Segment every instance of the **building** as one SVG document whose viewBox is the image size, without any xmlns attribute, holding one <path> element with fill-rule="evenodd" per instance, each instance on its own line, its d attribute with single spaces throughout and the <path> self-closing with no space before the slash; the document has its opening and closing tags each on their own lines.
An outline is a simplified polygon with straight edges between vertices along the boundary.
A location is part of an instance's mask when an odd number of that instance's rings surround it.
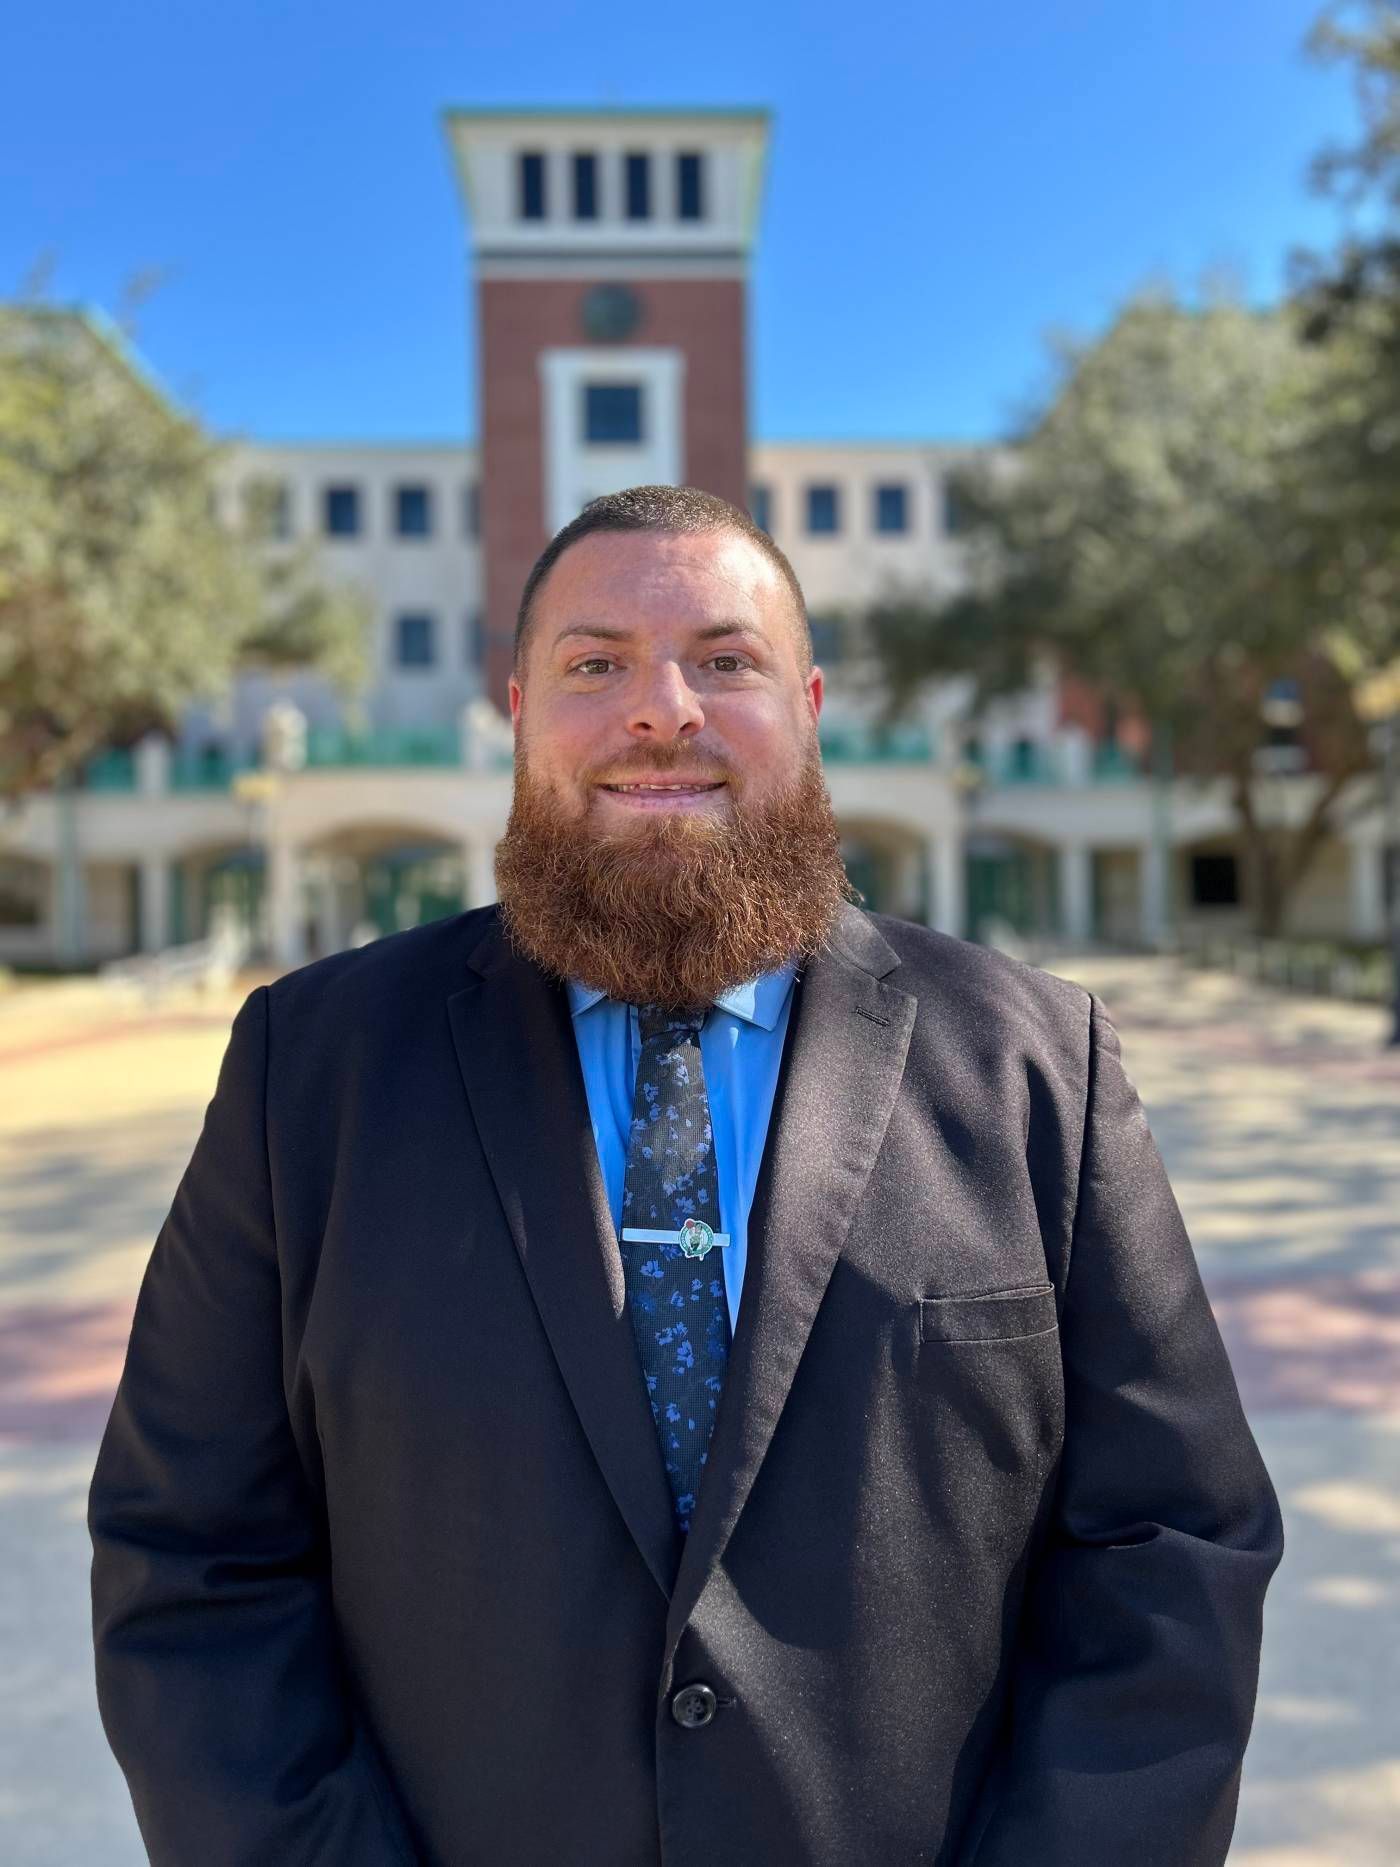
<svg viewBox="0 0 1400 1867">
<path fill-rule="evenodd" d="M 77 793 L 35 796 L 0 825 L 0 962 L 74 965 L 200 939 L 220 907 L 248 922 L 280 965 L 493 897 L 492 854 L 510 806 L 510 734 L 502 714 L 516 604 L 527 570 L 551 533 L 595 494 L 640 481 L 695 482 L 748 506 L 789 555 L 808 596 L 818 657 L 830 676 L 823 748 L 852 878 L 873 906 L 975 936 L 995 920 L 1022 930 L 1154 945 L 1183 923 L 1229 930 L 1248 907 L 1224 788 L 1154 780 L 1129 745 L 1096 734 L 1051 680 L 972 725 L 963 684 L 946 684 L 901 728 L 877 729 L 878 690 L 856 621 L 863 604 L 889 589 L 949 590 L 962 573 L 950 472 L 973 450 L 939 444 L 750 442 L 747 423 L 746 278 L 759 215 L 768 122 L 763 111 L 449 111 L 445 124 L 471 227 L 479 328 L 480 434 L 477 446 L 244 446 L 230 460 L 223 500 L 268 499 L 285 539 L 314 537 L 326 575 L 361 587 L 375 608 L 374 679 L 349 709 L 317 677 L 247 675 L 225 699 L 190 709 L 173 744 L 157 737 L 92 762 Z M 1323 853 L 1293 914 L 1297 930 L 1372 941 L 1384 937 L 1381 821 L 1373 812 Z M 1317 781 L 1282 760 L 1269 808 L 1299 820 Z M 277 733 L 294 742 L 277 769 L 267 754 Z"/>
</svg>

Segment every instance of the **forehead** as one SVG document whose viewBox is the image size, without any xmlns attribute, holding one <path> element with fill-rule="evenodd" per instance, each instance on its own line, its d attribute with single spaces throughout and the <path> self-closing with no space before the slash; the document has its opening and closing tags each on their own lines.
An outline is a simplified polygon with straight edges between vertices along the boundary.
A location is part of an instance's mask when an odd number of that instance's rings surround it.
<svg viewBox="0 0 1400 1867">
<path fill-rule="evenodd" d="M 738 532 L 718 531 L 698 534 L 593 532 L 568 548 L 554 564 L 535 597 L 533 620 L 537 637 L 547 646 L 565 629 L 587 621 L 649 633 L 728 620 L 745 622 L 777 641 L 789 619 L 793 598 L 778 570 L 758 547 Z"/>
</svg>

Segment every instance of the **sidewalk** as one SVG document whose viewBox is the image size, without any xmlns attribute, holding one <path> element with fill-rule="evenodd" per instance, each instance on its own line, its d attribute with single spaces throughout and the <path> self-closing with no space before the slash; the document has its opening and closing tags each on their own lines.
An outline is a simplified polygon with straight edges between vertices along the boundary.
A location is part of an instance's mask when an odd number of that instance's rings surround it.
<svg viewBox="0 0 1400 1867">
<path fill-rule="evenodd" d="M 1264 1672 L 1232 1867 L 1396 1867 L 1400 1848 L 1400 1696 L 1393 1681 L 1400 1648 L 1400 1056 L 1381 1050 L 1386 1015 L 1369 1009 L 1269 996 L 1236 980 L 1178 971 L 1170 961 L 1084 959 L 1054 965 L 1099 992 L 1121 1030 L 1126 1064 L 1144 1099 L 1227 1337 L 1251 1418 L 1283 1500 L 1290 1546 L 1270 1597 Z M 0 996 L 0 1562 L 16 1584 L 0 1594 L 0 1824 L 8 1867 L 140 1867 L 144 1860 L 123 1783 L 100 1732 L 93 1696 L 87 1610 L 86 1484 L 123 1352 L 136 1284 L 198 1130 L 243 986 L 213 1001 L 187 993 L 158 1008 L 116 1004 L 100 986 L 28 987 Z"/>
</svg>

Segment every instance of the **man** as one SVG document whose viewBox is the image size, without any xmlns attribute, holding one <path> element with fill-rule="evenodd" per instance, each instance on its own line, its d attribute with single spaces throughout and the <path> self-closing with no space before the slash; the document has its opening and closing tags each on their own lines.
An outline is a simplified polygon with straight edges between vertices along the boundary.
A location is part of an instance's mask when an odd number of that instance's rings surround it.
<svg viewBox="0 0 1400 1867">
<path fill-rule="evenodd" d="M 238 1016 L 205 1127 L 149 1266 L 91 1500 L 99 1699 L 153 1860 L 171 1867 L 541 1867 L 962 1863 L 964 1867 L 1202 1867 L 1225 1859 L 1255 1689 L 1262 1593 L 1280 1552 L 1279 1521 L 1163 1170 L 1101 1007 L 1077 988 L 994 954 L 851 906 L 816 748 L 822 690 L 792 569 L 740 511 L 694 489 L 641 488 L 595 501 L 550 544 L 524 591 L 512 688 L 517 796 L 498 862 L 501 903 L 316 963 L 253 993 Z"/>
</svg>

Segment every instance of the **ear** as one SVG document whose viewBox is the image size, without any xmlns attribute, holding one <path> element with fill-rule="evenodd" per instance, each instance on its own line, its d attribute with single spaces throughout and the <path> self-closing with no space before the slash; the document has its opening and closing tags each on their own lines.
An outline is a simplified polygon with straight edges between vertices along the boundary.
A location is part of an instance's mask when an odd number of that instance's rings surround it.
<svg viewBox="0 0 1400 1867">
<path fill-rule="evenodd" d="M 814 720 L 819 718 L 824 696 L 824 678 L 821 668 L 814 666 L 806 680 L 806 691 Z"/>
<path fill-rule="evenodd" d="M 523 696 L 523 692 L 519 681 L 513 673 L 509 678 L 508 687 L 511 720 L 513 728 L 518 736 Z"/>
</svg>

